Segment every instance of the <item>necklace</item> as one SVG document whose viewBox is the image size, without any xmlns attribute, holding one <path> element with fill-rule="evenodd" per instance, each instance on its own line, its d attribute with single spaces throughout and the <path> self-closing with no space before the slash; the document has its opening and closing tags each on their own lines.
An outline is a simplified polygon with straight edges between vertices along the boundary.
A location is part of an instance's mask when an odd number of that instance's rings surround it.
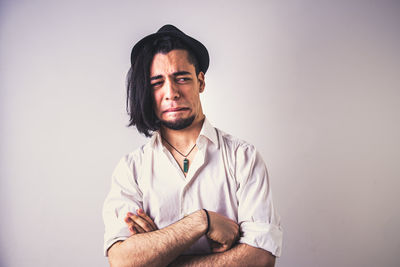
<svg viewBox="0 0 400 267">
<path fill-rule="evenodd" d="M 189 159 L 188 161 L 187 156 L 192 152 L 196 145 L 196 142 L 193 146 L 189 152 L 185 155 L 179 151 L 163 137 L 161 138 L 171 147 L 177 152 L 184 157 L 183 164 L 183 172 L 186 173 L 188 172 L 189 163 Z"/>
</svg>

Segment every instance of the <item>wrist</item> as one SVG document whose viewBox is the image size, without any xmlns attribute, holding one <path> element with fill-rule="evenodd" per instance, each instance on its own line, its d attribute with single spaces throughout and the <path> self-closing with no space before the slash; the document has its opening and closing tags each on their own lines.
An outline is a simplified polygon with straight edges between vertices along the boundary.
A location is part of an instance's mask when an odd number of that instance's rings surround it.
<svg viewBox="0 0 400 267">
<path fill-rule="evenodd" d="M 206 212 L 202 209 L 201 209 L 185 217 L 184 220 L 187 220 L 187 224 L 188 223 L 193 226 L 191 226 L 191 230 L 195 230 L 198 234 L 202 235 L 206 234 L 207 229 L 208 225 Z"/>
<path fill-rule="evenodd" d="M 205 209 L 202 210 L 205 212 L 207 221 L 207 226 L 205 234 L 206 236 L 209 232 L 210 228 L 210 217 L 208 211 Z"/>
<path fill-rule="evenodd" d="M 195 212 L 198 216 L 200 226 L 201 230 L 201 234 L 203 235 L 207 234 L 208 228 L 209 228 L 206 210 L 202 209 Z"/>
</svg>

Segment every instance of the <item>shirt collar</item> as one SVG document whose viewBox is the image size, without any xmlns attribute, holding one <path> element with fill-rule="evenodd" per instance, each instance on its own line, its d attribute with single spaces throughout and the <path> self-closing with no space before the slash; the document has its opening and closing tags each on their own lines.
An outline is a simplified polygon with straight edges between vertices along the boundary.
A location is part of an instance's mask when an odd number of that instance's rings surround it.
<svg viewBox="0 0 400 267">
<path fill-rule="evenodd" d="M 218 142 L 218 138 L 216 130 L 208 120 L 206 116 L 198 139 L 198 140 L 202 137 L 204 136 L 217 146 L 219 145 Z"/>
<path fill-rule="evenodd" d="M 218 138 L 216 130 L 208 120 L 206 116 L 199 135 L 197 142 L 198 144 L 200 140 L 203 136 L 204 137 L 208 139 L 214 144 L 218 147 L 219 145 Z M 159 130 L 154 132 L 152 136 L 150 142 L 150 144 L 154 149 L 156 145 L 158 145 L 162 144 L 161 135 L 159 131 Z"/>
<path fill-rule="evenodd" d="M 161 135 L 158 129 L 157 131 L 153 132 L 153 134 L 150 140 L 150 146 L 153 148 L 155 148 L 157 144 L 161 144 L 162 143 L 161 140 Z"/>
</svg>

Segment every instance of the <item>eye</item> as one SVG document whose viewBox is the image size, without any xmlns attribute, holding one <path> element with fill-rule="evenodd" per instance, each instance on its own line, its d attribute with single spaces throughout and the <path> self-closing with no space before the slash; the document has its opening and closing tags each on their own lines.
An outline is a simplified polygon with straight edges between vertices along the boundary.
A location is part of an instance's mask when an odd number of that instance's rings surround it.
<svg viewBox="0 0 400 267">
<path fill-rule="evenodd" d="M 180 83 L 184 83 L 190 80 L 190 78 L 186 77 L 179 77 L 181 78 L 177 78 L 177 82 Z"/>
<path fill-rule="evenodd" d="M 152 82 L 151 87 L 154 88 L 158 87 L 164 82 L 161 81 L 153 83 Z"/>
</svg>

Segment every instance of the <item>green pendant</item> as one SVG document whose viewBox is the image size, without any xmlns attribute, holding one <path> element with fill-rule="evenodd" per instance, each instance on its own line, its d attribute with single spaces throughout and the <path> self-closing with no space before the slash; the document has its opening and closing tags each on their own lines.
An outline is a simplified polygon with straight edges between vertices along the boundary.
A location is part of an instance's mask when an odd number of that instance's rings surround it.
<svg viewBox="0 0 400 267">
<path fill-rule="evenodd" d="M 186 157 L 183 162 L 183 172 L 186 173 L 188 172 L 189 162 L 189 161 Z"/>
</svg>

